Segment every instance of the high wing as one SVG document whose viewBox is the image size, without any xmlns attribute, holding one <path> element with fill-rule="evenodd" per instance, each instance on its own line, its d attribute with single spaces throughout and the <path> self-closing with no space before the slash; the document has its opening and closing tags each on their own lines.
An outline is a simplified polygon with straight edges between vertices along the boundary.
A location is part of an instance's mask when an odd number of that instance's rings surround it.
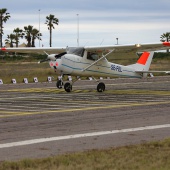
<svg viewBox="0 0 170 170">
<path fill-rule="evenodd" d="M 87 51 L 89 51 L 101 53 L 107 53 L 111 51 L 117 52 L 121 51 L 122 52 L 137 52 L 148 51 L 165 50 L 170 48 L 170 42 L 160 42 L 156 43 L 152 43 L 136 44 L 116 45 L 94 46 L 86 46 L 83 48 Z M 27 47 L 23 48 L 24 47 L 20 48 L 1 48 L 0 51 L 9 52 L 29 53 L 36 53 L 45 54 L 43 53 L 53 54 L 65 52 L 67 49 L 67 47 Z"/>
<path fill-rule="evenodd" d="M 89 46 L 83 47 L 88 51 L 95 51 L 95 50 L 99 52 L 102 52 L 112 50 L 114 49 L 114 51 L 133 51 L 137 52 L 148 51 L 165 50 L 169 48 L 170 48 L 170 42 L 159 42 L 157 43 L 151 43 L 135 44 L 119 45 L 113 45 L 107 46 L 109 45 L 103 46 Z"/>
<path fill-rule="evenodd" d="M 22 47 L 18 48 L 1 48 L 0 52 L 1 51 L 8 52 L 25 53 L 37 53 L 42 54 L 46 53 L 51 54 L 56 54 L 61 53 L 66 51 L 66 47 L 62 48 L 63 47 Z"/>
<path fill-rule="evenodd" d="M 156 43 L 152 43 L 136 44 L 119 45 L 113 45 L 107 46 L 109 45 L 103 46 L 89 46 L 83 47 L 86 49 L 84 50 L 90 51 L 103 52 L 107 52 L 113 50 L 115 51 L 113 52 L 135 52 L 152 51 L 161 50 L 165 50 L 170 48 L 170 42 L 160 42 Z"/>
</svg>

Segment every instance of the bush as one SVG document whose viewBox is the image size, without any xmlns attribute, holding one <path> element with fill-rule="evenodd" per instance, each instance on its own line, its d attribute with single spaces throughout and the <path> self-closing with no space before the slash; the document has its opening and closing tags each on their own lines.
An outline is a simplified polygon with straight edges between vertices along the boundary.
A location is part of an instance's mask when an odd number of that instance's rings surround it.
<svg viewBox="0 0 170 170">
<path fill-rule="evenodd" d="M 154 59 L 165 59 L 170 57 L 170 53 L 162 52 L 155 52 L 154 55 Z"/>
<path fill-rule="evenodd" d="M 31 62 L 32 61 L 36 61 L 43 60 L 47 58 L 47 55 L 35 54 L 28 54 L 30 55 L 26 54 L 22 54 L 18 55 L 13 54 L 1 53 L 0 55 L 0 59 L 4 60 L 5 61 L 27 61 Z"/>
</svg>

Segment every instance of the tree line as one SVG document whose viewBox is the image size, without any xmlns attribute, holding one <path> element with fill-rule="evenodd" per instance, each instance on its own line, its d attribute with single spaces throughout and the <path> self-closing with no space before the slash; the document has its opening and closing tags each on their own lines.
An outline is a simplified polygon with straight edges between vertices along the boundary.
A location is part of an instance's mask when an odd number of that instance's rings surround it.
<svg viewBox="0 0 170 170">
<path fill-rule="evenodd" d="M 41 40 L 42 34 L 43 33 L 40 33 L 38 29 L 35 28 L 31 25 L 27 25 L 29 26 L 24 26 L 24 29 L 22 29 L 18 28 L 18 27 L 13 30 L 13 33 L 7 35 L 6 39 L 5 40 L 5 44 L 9 44 L 11 48 L 12 47 L 14 46 L 14 43 L 17 48 L 19 44 L 19 40 L 22 38 L 25 38 L 27 42 L 26 46 L 29 47 L 35 47 L 35 41 L 36 39 Z M 4 23 L 5 23 L 11 18 L 10 13 L 8 13 L 6 8 L 2 8 L 1 10 L 0 8 L 0 47 L 4 46 L 3 45 L 2 38 L 4 34 Z M 46 16 L 46 20 L 45 23 L 47 26 L 50 33 L 50 37 L 49 44 L 51 48 L 52 46 L 52 29 L 55 29 L 54 25 L 58 25 L 59 21 L 57 17 L 56 19 L 55 16 L 51 14 L 48 16 Z"/>
</svg>

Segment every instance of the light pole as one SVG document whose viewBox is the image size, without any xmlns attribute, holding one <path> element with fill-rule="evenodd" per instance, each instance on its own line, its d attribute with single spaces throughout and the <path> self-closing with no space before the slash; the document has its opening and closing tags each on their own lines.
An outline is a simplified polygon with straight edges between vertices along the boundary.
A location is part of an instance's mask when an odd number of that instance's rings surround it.
<svg viewBox="0 0 170 170">
<path fill-rule="evenodd" d="M 41 10 L 39 8 L 39 48 L 40 46 L 40 12 Z"/>
<path fill-rule="evenodd" d="M 77 14 L 77 46 L 79 46 L 79 14 Z"/>
<path fill-rule="evenodd" d="M 117 46 L 118 44 L 118 38 L 116 38 L 117 42 Z"/>
</svg>

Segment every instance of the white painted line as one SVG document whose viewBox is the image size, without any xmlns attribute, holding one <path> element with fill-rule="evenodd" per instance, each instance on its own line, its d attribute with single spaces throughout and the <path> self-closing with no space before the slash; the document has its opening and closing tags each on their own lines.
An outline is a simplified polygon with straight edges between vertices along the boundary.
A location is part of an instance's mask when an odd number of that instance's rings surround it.
<svg viewBox="0 0 170 170">
<path fill-rule="evenodd" d="M 0 144 L 0 149 L 5 148 L 20 146 L 35 144 L 39 143 L 48 142 L 63 140 L 73 139 L 86 137 L 90 137 L 106 135 L 121 133 L 134 132 L 138 131 L 151 130 L 159 129 L 164 128 L 170 128 L 170 124 L 163 124 L 165 125 L 161 125 L 149 126 L 141 127 L 126 129 L 116 130 L 106 131 L 96 132 L 80 134 L 70 135 L 66 136 L 62 136 L 46 138 L 35 139 L 22 141 L 10 143 Z"/>
</svg>

